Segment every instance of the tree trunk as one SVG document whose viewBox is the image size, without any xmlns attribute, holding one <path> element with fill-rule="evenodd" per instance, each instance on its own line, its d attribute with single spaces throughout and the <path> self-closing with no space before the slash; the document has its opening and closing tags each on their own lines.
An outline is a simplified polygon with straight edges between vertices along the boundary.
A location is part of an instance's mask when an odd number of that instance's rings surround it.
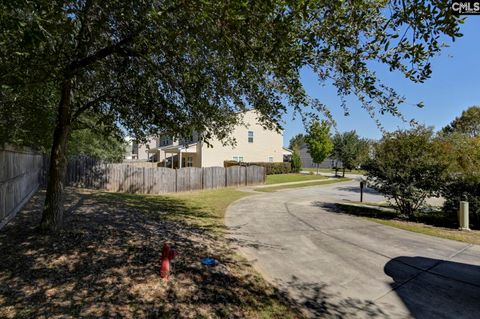
<svg viewBox="0 0 480 319">
<path fill-rule="evenodd" d="M 62 85 L 61 97 L 58 108 L 57 121 L 54 133 L 51 152 L 45 204 L 44 210 L 42 216 L 40 227 L 43 231 L 54 232 L 60 229 L 63 223 L 63 205 L 64 181 L 67 161 L 66 160 L 66 150 L 68 137 L 70 132 L 71 118 L 71 109 L 72 79 L 67 79 Z"/>
<path fill-rule="evenodd" d="M 343 167 L 342 177 L 345 177 L 345 167 Z"/>
</svg>

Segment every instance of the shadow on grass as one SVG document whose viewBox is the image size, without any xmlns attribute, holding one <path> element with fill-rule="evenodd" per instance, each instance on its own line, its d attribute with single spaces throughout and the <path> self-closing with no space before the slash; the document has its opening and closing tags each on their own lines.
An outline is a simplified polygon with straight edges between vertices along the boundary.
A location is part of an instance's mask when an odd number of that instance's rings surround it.
<svg viewBox="0 0 480 319">
<path fill-rule="evenodd" d="M 410 217 L 402 216 L 399 212 L 395 210 L 395 207 L 363 206 L 352 205 L 348 203 L 338 203 L 334 204 L 321 202 L 315 202 L 313 205 L 327 209 L 329 212 L 340 213 L 344 213 L 357 216 L 377 218 L 387 220 L 395 220 L 421 223 L 436 227 L 441 227 L 453 229 L 458 229 L 458 222 L 457 217 L 452 214 L 447 213 L 440 210 L 430 210 L 421 212 L 417 212 L 414 216 Z"/>
<path fill-rule="evenodd" d="M 44 196 L 42 192 L 36 195 L 19 215 L 0 232 L 0 318 L 103 317 L 144 318 L 251 317 L 264 312 L 274 318 L 294 313 L 274 289 L 267 285 L 241 260 L 231 253 L 223 239 L 209 231 L 208 227 L 217 227 L 216 217 L 197 207 L 192 207 L 174 198 L 102 193 L 80 193 L 69 190 L 66 200 L 65 230 L 54 236 L 39 235 L 36 227 L 39 223 Z M 162 281 L 158 274 L 162 246 L 164 242 L 171 242 L 179 253 L 173 265 L 172 276 L 168 282 Z M 207 255 L 218 259 L 221 265 L 212 269 L 203 268 L 198 260 Z M 181 220 L 186 216 L 195 221 L 207 218 L 206 229 Z"/>
</svg>

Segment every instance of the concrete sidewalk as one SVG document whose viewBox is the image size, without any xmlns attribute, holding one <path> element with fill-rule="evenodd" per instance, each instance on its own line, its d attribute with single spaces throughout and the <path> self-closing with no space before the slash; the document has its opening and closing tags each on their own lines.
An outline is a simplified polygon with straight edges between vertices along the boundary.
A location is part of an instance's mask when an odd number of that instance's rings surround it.
<svg viewBox="0 0 480 319">
<path fill-rule="evenodd" d="M 277 192 L 248 197 L 232 204 L 227 211 L 226 222 L 230 230 L 230 236 L 242 252 L 267 279 L 300 303 L 311 317 L 385 318 L 478 318 L 480 313 L 480 247 L 410 232 L 378 224 L 356 217 L 337 213 L 330 204 L 344 200 L 358 200 L 358 181 L 342 183 Z M 369 190 L 364 196 L 365 201 L 380 201 L 384 198 Z"/>
</svg>

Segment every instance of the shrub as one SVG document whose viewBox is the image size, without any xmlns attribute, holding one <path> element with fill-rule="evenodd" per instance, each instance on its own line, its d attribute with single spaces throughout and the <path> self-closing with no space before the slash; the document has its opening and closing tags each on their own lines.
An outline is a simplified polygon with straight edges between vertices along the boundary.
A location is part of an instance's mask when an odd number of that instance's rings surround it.
<svg viewBox="0 0 480 319">
<path fill-rule="evenodd" d="M 439 196 L 448 174 L 448 168 L 449 164 L 440 147 L 433 140 L 433 130 L 423 127 L 419 127 L 408 131 L 401 130 L 385 134 L 381 141 L 374 148 L 375 154 L 366 166 L 369 185 L 395 202 L 400 212 L 411 219 L 417 210 L 424 204 L 426 198 Z"/>
<path fill-rule="evenodd" d="M 450 134 L 449 136 L 441 138 L 440 141 L 444 148 L 444 153 L 448 154 L 451 162 L 449 179 L 442 189 L 442 193 L 446 200 L 444 207 L 444 211 L 448 213 L 452 218 L 456 217 L 459 207 L 459 202 L 464 200 L 469 202 L 471 227 L 480 229 L 480 137 L 471 137 L 459 134 Z"/>
<path fill-rule="evenodd" d="M 291 171 L 294 173 L 299 173 L 301 170 L 301 159 L 299 153 L 297 149 L 294 149 L 292 154 L 291 163 Z"/>
<path fill-rule="evenodd" d="M 224 161 L 224 167 L 237 166 L 253 166 L 251 165 L 261 166 L 266 168 L 266 175 L 280 174 L 284 174 L 291 173 L 292 169 L 291 167 L 291 163 L 287 162 L 246 162 L 228 161 Z"/>
<path fill-rule="evenodd" d="M 460 201 L 469 201 L 470 220 L 471 228 L 480 229 L 480 178 L 476 178 L 471 176 L 464 176 L 457 176 L 449 180 L 446 184 L 443 190 L 443 195 L 446 200 L 444 206 L 444 210 L 450 214 L 450 216 L 455 217 L 458 211 Z"/>
</svg>

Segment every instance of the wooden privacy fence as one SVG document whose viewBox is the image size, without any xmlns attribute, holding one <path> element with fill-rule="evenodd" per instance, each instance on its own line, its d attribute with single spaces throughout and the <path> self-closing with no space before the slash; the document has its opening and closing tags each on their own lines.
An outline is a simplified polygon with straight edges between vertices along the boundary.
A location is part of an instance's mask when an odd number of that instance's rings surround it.
<svg viewBox="0 0 480 319">
<path fill-rule="evenodd" d="M 110 164 L 98 163 L 93 160 L 84 159 L 70 161 L 67 169 L 66 184 L 71 186 L 87 188 L 102 189 L 109 191 L 118 192 L 153 194 L 188 191 L 260 184 L 265 183 L 265 168 L 257 166 L 242 167 L 238 166 L 230 167 L 209 167 L 203 168 L 189 167 L 178 169 L 174 169 L 162 167 L 151 168 L 145 167 L 138 167 L 126 164 Z"/>
<path fill-rule="evenodd" d="M 43 156 L 27 148 L 21 148 L 5 145 L 0 147 L 0 230 L 18 212 L 37 190 L 40 184 L 40 178 L 42 173 L 43 163 Z"/>
</svg>

